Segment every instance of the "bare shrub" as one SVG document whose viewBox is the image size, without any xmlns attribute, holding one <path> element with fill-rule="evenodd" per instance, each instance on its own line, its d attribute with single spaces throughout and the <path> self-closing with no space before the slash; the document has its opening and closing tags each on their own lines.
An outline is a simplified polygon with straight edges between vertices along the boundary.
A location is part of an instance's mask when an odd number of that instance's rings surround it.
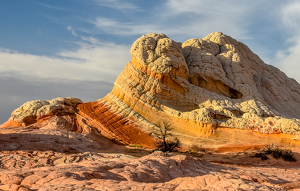
<svg viewBox="0 0 300 191">
<path fill-rule="evenodd" d="M 203 145 L 198 145 L 192 144 L 194 145 L 190 145 L 187 149 L 188 152 L 206 152 L 206 150 L 201 146 Z"/>
<path fill-rule="evenodd" d="M 157 123 L 153 128 L 154 131 L 153 132 L 154 136 L 157 138 L 156 145 L 157 149 L 164 152 L 170 151 L 168 152 L 177 151 L 178 148 L 180 148 L 181 144 L 178 138 L 173 135 L 172 130 L 174 129 L 170 124 L 170 123 L 165 121 L 163 122 Z"/>
<path fill-rule="evenodd" d="M 276 159 L 280 159 L 280 158 L 284 160 L 285 161 L 292 162 L 296 162 L 297 160 L 295 159 L 293 154 L 291 150 L 286 149 L 278 147 L 279 146 L 275 146 L 272 144 L 270 145 L 268 145 L 263 149 L 259 152 L 254 154 L 252 157 L 261 158 L 262 160 L 266 160 L 270 158 L 267 157 L 267 155 L 271 155 L 272 157 Z"/>
</svg>

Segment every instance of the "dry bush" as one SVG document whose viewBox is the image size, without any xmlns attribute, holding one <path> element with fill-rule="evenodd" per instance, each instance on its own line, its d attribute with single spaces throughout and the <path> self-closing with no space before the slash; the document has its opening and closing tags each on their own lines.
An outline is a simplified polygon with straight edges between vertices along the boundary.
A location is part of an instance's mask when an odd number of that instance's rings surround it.
<svg viewBox="0 0 300 191">
<path fill-rule="evenodd" d="M 193 144 L 193 145 L 188 146 L 187 151 L 190 152 L 206 152 L 206 150 L 201 146 L 203 145 L 197 145 Z"/>
<path fill-rule="evenodd" d="M 280 158 L 284 160 L 285 161 L 292 162 L 296 162 L 297 160 L 295 159 L 293 154 L 291 150 L 286 149 L 278 147 L 279 146 L 275 146 L 272 144 L 270 145 L 268 145 L 263 149 L 259 152 L 254 154 L 252 157 L 261 158 L 262 160 L 266 160 L 270 158 L 267 157 L 267 155 L 271 155 L 272 157 L 276 159 L 280 159 Z"/>
<path fill-rule="evenodd" d="M 181 144 L 178 138 L 177 138 L 173 135 L 172 130 L 174 129 L 170 124 L 170 123 L 165 121 L 161 123 L 157 123 L 156 126 L 153 127 L 153 133 L 156 138 L 157 138 L 156 145 L 157 149 L 164 152 L 168 152 L 177 151 L 178 148 L 180 148 Z"/>
<path fill-rule="evenodd" d="M 155 145 L 156 145 L 156 148 L 161 151 L 166 152 L 170 152 L 177 151 L 179 147 L 180 149 L 181 144 L 178 138 L 174 138 L 174 140 L 166 140 L 164 143 L 162 140 L 158 140 Z"/>
</svg>

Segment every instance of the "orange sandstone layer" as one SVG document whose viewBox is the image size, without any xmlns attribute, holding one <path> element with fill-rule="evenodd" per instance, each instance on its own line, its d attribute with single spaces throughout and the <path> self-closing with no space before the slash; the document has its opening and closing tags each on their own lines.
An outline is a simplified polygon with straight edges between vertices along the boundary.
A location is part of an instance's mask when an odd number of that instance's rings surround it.
<svg viewBox="0 0 300 191">
<path fill-rule="evenodd" d="M 93 102 L 89 102 L 78 105 L 79 115 L 83 117 L 89 126 L 96 128 L 101 134 L 109 138 L 117 141 L 124 144 L 139 144 L 144 147 L 148 147 L 153 148 L 154 146 L 154 142 L 153 137 L 141 130 L 138 126 L 134 124 L 133 119 L 123 117 L 110 110 L 104 105 L 98 101 Z"/>
<path fill-rule="evenodd" d="M 300 84 L 288 77 L 278 69 L 265 63 L 244 44 L 220 32 L 215 32 L 202 39 L 190 39 L 183 43 L 178 43 L 170 39 L 166 35 L 150 33 L 141 37 L 134 42 L 131 49 L 132 59 L 126 66 L 115 82 L 111 93 L 95 102 L 84 103 L 76 98 L 59 98 L 48 101 L 39 100 L 26 103 L 12 113 L 12 118 L 3 126 L 35 126 L 39 128 L 51 127 L 85 133 L 93 133 L 100 136 L 104 136 L 125 144 L 140 144 L 146 147 L 153 147 L 154 138 L 151 134 L 158 123 L 167 122 L 174 128 L 172 133 L 186 144 L 204 144 L 218 145 L 251 143 L 255 140 L 255 144 L 276 143 L 282 143 L 292 145 L 298 145 L 300 132 Z"/>
<path fill-rule="evenodd" d="M 18 122 L 13 121 L 12 119 L 8 119 L 6 122 L 0 125 L 0 128 L 4 128 L 17 127 L 22 127 L 22 124 Z"/>
</svg>

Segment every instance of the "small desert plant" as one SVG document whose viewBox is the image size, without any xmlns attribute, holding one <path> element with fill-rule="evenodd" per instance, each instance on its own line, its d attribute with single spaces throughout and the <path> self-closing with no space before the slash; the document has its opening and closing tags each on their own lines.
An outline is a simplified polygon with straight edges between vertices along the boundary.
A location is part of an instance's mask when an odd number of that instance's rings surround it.
<svg viewBox="0 0 300 191">
<path fill-rule="evenodd" d="M 206 150 L 201 146 L 203 145 L 197 145 L 193 144 L 195 145 L 190 145 L 187 149 L 188 152 L 206 152 Z"/>
<path fill-rule="evenodd" d="M 183 152 L 184 153 L 188 154 L 195 157 L 203 157 L 205 152 L 206 155 L 207 151 L 203 148 L 202 149 L 202 145 L 197 145 L 193 144 L 195 145 L 191 145 L 186 148 Z"/>
<path fill-rule="evenodd" d="M 132 147 L 142 148 L 143 147 L 139 144 L 131 144 L 127 146 Z"/>
<path fill-rule="evenodd" d="M 160 140 L 157 141 L 156 144 L 157 149 L 161 151 L 165 152 L 169 151 L 167 152 L 177 151 L 178 147 L 179 149 L 181 144 L 178 138 L 174 138 L 174 140 L 167 140 L 164 142 Z"/>
<path fill-rule="evenodd" d="M 276 159 L 282 158 L 281 157 L 284 151 L 284 149 L 281 149 L 277 147 L 275 148 L 274 148 L 271 154 L 272 157 Z"/>
<path fill-rule="evenodd" d="M 262 159 L 260 160 L 266 160 L 270 159 L 268 158 L 266 153 L 262 152 L 258 152 L 260 153 L 256 153 L 251 157 L 260 158 Z"/>
<path fill-rule="evenodd" d="M 281 156 L 281 158 L 285 161 L 292 162 L 296 162 L 297 161 L 294 157 L 294 156 L 291 150 L 284 150 Z"/>
<path fill-rule="evenodd" d="M 170 124 L 170 123 L 165 121 L 161 123 L 157 123 L 153 128 L 154 131 L 153 132 L 154 136 L 158 139 L 156 142 L 156 146 L 158 150 L 165 152 L 170 151 L 168 152 L 176 151 L 179 147 L 180 149 L 181 144 L 178 138 L 173 136 L 172 130 L 174 129 Z"/>
<path fill-rule="evenodd" d="M 268 145 L 263 149 L 259 152 L 254 154 L 252 157 L 261 158 L 262 160 L 266 160 L 270 158 L 267 157 L 267 155 L 271 155 L 273 158 L 277 159 L 281 158 L 285 161 L 292 162 L 296 162 L 297 160 L 295 159 L 293 154 L 291 150 L 289 150 L 282 148 L 277 147 L 279 146 L 275 146 L 272 144 L 270 145 Z"/>
</svg>

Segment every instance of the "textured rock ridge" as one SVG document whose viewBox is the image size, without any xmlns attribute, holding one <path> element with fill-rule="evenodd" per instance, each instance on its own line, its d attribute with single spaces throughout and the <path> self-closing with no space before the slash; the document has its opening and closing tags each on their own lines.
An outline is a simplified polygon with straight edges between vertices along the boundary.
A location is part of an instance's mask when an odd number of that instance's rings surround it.
<svg viewBox="0 0 300 191">
<path fill-rule="evenodd" d="M 299 170 L 296 168 L 282 168 L 273 165 L 245 167 L 245 166 L 233 164 L 219 164 L 201 159 L 188 156 L 155 152 L 146 156 L 139 158 L 119 153 L 113 154 L 89 152 L 77 153 L 62 153 L 51 151 L 37 151 L 29 153 L 24 151 L 9 151 L 4 152 L 0 152 L 0 161 L 2 162 L 0 168 L 0 190 L 38 190 L 44 191 L 55 190 L 79 190 L 83 191 L 100 190 L 105 190 L 109 191 L 118 190 L 126 191 L 133 190 L 139 191 L 154 190 L 163 190 L 169 191 L 176 190 L 180 191 L 185 190 L 214 190 L 218 191 L 229 190 L 273 190 L 277 191 L 290 190 L 296 191 L 300 186 Z M 240 160 L 250 160 L 246 157 L 240 157 Z"/>
<path fill-rule="evenodd" d="M 172 126 L 176 127 L 174 131 L 180 134 L 191 133 L 196 136 L 218 132 L 218 127 L 226 127 L 253 130 L 261 133 L 276 134 L 281 133 L 299 135 L 300 91 L 300 85 L 293 79 L 288 78 L 285 74 L 275 67 L 266 64 L 244 44 L 219 32 L 215 32 L 202 39 L 191 39 L 181 44 L 169 39 L 166 35 L 151 33 L 143 36 L 136 41 L 131 48 L 132 60 L 126 66 L 115 82 L 113 90 L 105 97 L 95 102 L 101 104 L 117 115 L 128 119 L 147 132 L 151 132 L 152 126 L 161 121 L 169 121 Z M 90 115 L 86 111 L 79 109 L 83 113 Z"/>
<path fill-rule="evenodd" d="M 79 113 L 78 115 L 82 116 L 81 121 L 80 119 L 80 124 L 86 126 L 90 129 L 91 127 L 94 128 L 104 136 L 110 139 L 126 145 L 133 144 L 138 144 L 144 147 L 154 147 L 154 140 L 149 133 L 144 132 L 141 128 L 134 123 L 135 119 L 130 117 L 125 117 L 117 113 L 112 111 L 109 107 L 101 103 L 96 101 L 97 102 L 91 102 L 85 103 L 78 105 Z"/>
<path fill-rule="evenodd" d="M 80 99 L 71 97 L 62 98 L 64 97 L 60 97 L 52 100 L 41 100 L 29 101 L 25 103 L 21 106 L 12 112 L 10 119 L 5 123 L 0 126 L 1 127 L 13 127 L 17 126 L 22 127 L 34 126 L 38 128 L 54 128 L 63 130 L 63 129 L 71 131 L 77 131 L 81 132 L 80 127 L 77 123 L 76 114 L 75 114 L 77 109 L 76 106 L 81 103 L 84 103 Z"/>
<path fill-rule="evenodd" d="M 175 128 L 173 133 L 189 141 L 190 137 L 200 137 L 224 132 L 223 128 L 239 129 L 274 135 L 284 135 L 288 140 L 297 140 L 300 132 L 300 85 L 293 79 L 289 78 L 276 67 L 266 64 L 244 44 L 220 32 L 215 32 L 202 39 L 193 38 L 183 43 L 175 42 L 163 34 L 156 34 L 152 33 L 144 35 L 135 41 L 131 49 L 132 59 L 126 66 L 115 82 L 112 91 L 107 96 L 94 102 L 83 103 L 79 100 L 74 98 L 58 98 L 51 101 L 40 101 L 28 102 L 13 112 L 12 117 L 1 127 L 34 125 L 43 128 L 53 126 L 87 133 L 93 130 L 109 138 L 125 144 L 140 144 L 146 147 L 153 147 L 152 129 L 158 122 L 167 121 Z"/>
<path fill-rule="evenodd" d="M 40 100 L 27 102 L 13 112 L 8 121 L 0 126 L 0 190 L 142 190 L 300 190 L 300 150 L 289 145 L 300 145 L 299 137 L 300 131 L 300 85 L 294 80 L 289 78 L 275 67 L 266 64 L 245 45 L 221 33 L 213 33 L 202 39 L 191 39 L 181 44 L 170 39 L 166 35 L 150 33 L 139 38 L 131 48 L 132 59 L 118 77 L 111 92 L 97 101 L 84 103 L 80 99 L 69 97 L 61 97 L 46 101 Z M 174 129 L 172 133 L 183 143 L 183 150 L 189 148 L 197 148 L 202 151 L 186 153 L 165 153 L 151 149 L 123 146 L 116 143 L 153 148 L 155 140 L 151 131 L 160 122 L 168 122 Z M 287 143 L 297 161 L 293 163 L 273 158 L 266 160 L 252 157 L 263 151 L 251 152 L 272 143 L 282 144 Z"/>
</svg>

